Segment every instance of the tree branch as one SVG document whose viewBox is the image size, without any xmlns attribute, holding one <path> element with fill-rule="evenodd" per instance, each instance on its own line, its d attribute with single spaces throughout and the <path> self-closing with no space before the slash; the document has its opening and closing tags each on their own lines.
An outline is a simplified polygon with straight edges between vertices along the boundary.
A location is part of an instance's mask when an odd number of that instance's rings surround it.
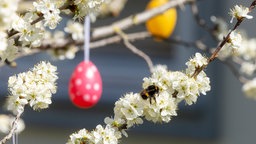
<svg viewBox="0 0 256 144">
<path fill-rule="evenodd" d="M 132 26 L 137 25 L 143 23 L 152 17 L 153 17 L 162 13 L 169 9 L 180 5 L 186 3 L 191 3 L 197 1 L 195 0 L 172 0 L 164 5 L 153 9 L 147 10 L 144 11 L 135 15 L 130 16 L 114 23 L 113 23 L 110 25 L 97 28 L 95 28 L 92 32 L 92 39 L 97 39 L 108 36 L 114 34 L 115 34 L 115 32 L 114 28 L 118 28 L 122 30 L 124 30 Z"/>
<path fill-rule="evenodd" d="M 42 47 L 31 49 L 32 50 L 28 53 L 19 53 L 16 58 L 16 59 L 20 59 L 19 58 L 31 55 L 44 51 L 51 49 L 63 49 L 68 46 L 74 44 L 80 46 L 81 46 L 85 43 L 82 41 L 74 41 L 70 38 L 71 39 L 66 39 L 66 41 L 55 43 L 56 44 L 50 43 L 49 43 L 46 39 L 41 46 Z M 112 44 L 117 43 L 122 41 L 122 40 L 121 36 L 117 35 L 118 36 L 114 36 L 100 40 L 96 41 L 90 43 L 90 48 L 92 49 L 101 47 Z M 151 37 L 151 36 L 148 32 L 144 31 L 140 32 L 137 32 L 129 34 L 126 34 L 128 41 L 135 41 L 140 40 Z M 5 63 L 1 62 L 3 63 L 0 63 L 0 67 L 7 63 Z M 83 48 L 79 49 L 82 50 L 82 49 Z"/>
</svg>

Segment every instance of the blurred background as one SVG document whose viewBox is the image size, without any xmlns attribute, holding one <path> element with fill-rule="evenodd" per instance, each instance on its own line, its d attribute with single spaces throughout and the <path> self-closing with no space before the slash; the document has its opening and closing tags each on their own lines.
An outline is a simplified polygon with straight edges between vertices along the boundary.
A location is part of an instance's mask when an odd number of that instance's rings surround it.
<svg viewBox="0 0 256 144">
<path fill-rule="evenodd" d="M 19 143 L 26 144 L 65 143 L 68 139 L 70 134 L 83 128 L 90 130 L 94 129 L 98 124 L 104 124 L 103 119 L 108 116 L 113 116 L 113 110 L 115 101 L 127 92 L 140 92 L 142 88 L 142 79 L 150 74 L 146 62 L 130 51 L 121 43 L 91 50 L 91 59 L 98 68 L 101 74 L 103 82 L 103 93 L 101 99 L 97 105 L 90 109 L 80 109 L 74 106 L 69 99 L 68 92 L 68 84 L 70 76 L 77 64 L 83 60 L 83 54 L 81 51 L 74 60 L 68 60 L 60 61 L 54 60 L 45 53 L 38 54 L 22 58 L 17 61 L 19 67 L 13 68 L 6 66 L 0 68 L 0 87 L 1 91 L 0 100 L 0 104 L 3 105 L 7 94 L 7 85 L 8 77 L 14 74 L 25 71 L 40 61 L 47 59 L 57 66 L 59 75 L 58 86 L 58 92 L 53 97 L 53 102 L 48 109 L 39 112 L 35 112 L 27 108 L 22 116 L 26 124 L 26 130 L 19 135 Z M 171 122 L 167 124 L 154 124 L 145 121 L 145 124 L 133 128 L 128 131 L 129 138 L 122 137 L 120 144 L 139 144 L 143 143 L 152 144 L 158 143 L 165 144 L 228 144 L 255 143 L 256 117 L 255 113 L 256 107 L 256 101 L 246 98 L 241 91 L 241 85 L 228 68 L 217 59 L 205 70 L 211 80 L 212 90 L 205 96 L 200 96 L 197 103 L 191 106 L 180 104 L 178 112 L 178 116 L 173 118 Z M 156 41 L 151 38 L 135 42 L 133 44 L 148 54 L 152 59 L 155 64 L 166 64 L 170 70 L 183 70 L 186 68 L 185 63 L 197 50 L 163 42 Z M 178 10 L 178 22 L 173 37 L 179 37 L 185 40 L 190 41 L 201 39 L 207 42 L 208 46 L 213 47 L 217 45 L 205 31 L 197 25 L 191 13 L 190 7 L 186 6 L 184 10 Z M 248 6 L 252 0 L 245 1 L 241 0 L 228 0 L 224 1 L 220 0 L 202 0 L 198 3 L 201 17 L 208 21 L 212 15 L 223 17 L 228 23 L 231 17 L 228 15 L 229 9 L 236 4 Z M 148 0 L 133 1 L 129 0 L 124 10 L 118 18 L 112 18 L 104 20 L 99 20 L 91 26 L 96 27 L 109 24 L 114 21 L 144 10 Z M 246 20 L 241 27 L 247 30 L 249 36 L 255 36 L 255 19 L 248 21 Z M 125 32 L 133 32 L 145 30 L 145 25 L 139 25 Z M 0 113 L 7 113 L 1 106 Z"/>
</svg>

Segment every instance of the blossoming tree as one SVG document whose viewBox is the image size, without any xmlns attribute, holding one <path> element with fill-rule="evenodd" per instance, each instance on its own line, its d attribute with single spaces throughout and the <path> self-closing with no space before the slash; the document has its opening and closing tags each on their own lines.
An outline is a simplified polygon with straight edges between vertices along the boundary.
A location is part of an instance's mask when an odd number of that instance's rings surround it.
<svg viewBox="0 0 256 144">
<path fill-rule="evenodd" d="M 232 29 L 228 29 L 228 24 L 219 18 L 211 17 L 214 27 L 210 29 L 203 19 L 200 18 L 195 0 L 172 0 L 166 2 L 164 5 L 148 10 L 142 12 L 115 22 L 107 26 L 96 28 L 92 30 L 91 37 L 94 41 L 90 43 L 91 48 L 102 46 L 120 41 L 123 41 L 125 45 L 135 53 L 144 58 L 148 65 L 152 76 L 144 78 L 142 83 L 143 91 L 139 93 L 131 92 L 123 95 L 115 104 L 113 115 L 104 119 L 105 125 L 98 124 L 94 130 L 90 131 L 84 128 L 70 135 L 67 141 L 68 144 L 117 144 L 123 135 L 127 137 L 127 130 L 132 128 L 133 126 L 143 124 L 144 120 L 151 121 L 155 123 L 168 123 L 177 113 L 178 104 L 183 101 L 189 105 L 195 104 L 200 95 L 206 95 L 211 90 L 210 79 L 204 71 L 207 66 L 209 65 L 217 58 L 223 61 L 230 58 L 241 67 L 240 70 L 241 74 L 235 76 L 244 84 L 242 89 L 248 97 L 255 98 L 256 90 L 256 79 L 248 79 L 255 71 L 256 43 L 256 39 L 246 39 L 237 29 L 245 19 L 251 19 L 254 17 L 250 13 L 254 8 L 256 4 L 255 0 L 248 6 L 237 5 L 230 9 L 231 23 L 235 23 Z M 117 16 L 124 6 L 127 0 L 72 0 L 68 1 L 54 0 L 39 0 L 32 3 L 20 0 L 0 0 L 0 53 L 1 65 L 8 65 L 12 67 L 16 65 L 15 61 L 21 57 L 39 52 L 48 50 L 56 57 L 60 59 L 71 59 L 75 57 L 75 53 L 80 50 L 80 46 L 84 44 L 83 26 L 80 22 L 87 16 L 93 21 L 97 22 L 98 17 L 112 14 L 112 16 Z M 175 7 L 182 6 L 189 5 L 199 25 L 208 31 L 218 43 L 214 49 L 209 49 L 202 41 L 189 44 L 191 44 L 204 51 L 210 56 L 197 52 L 184 64 L 188 67 L 185 70 L 175 71 L 168 70 L 166 65 L 154 65 L 149 57 L 130 43 L 131 40 L 140 40 L 147 37 L 157 37 L 154 33 L 145 32 L 141 32 L 134 34 L 125 34 L 123 30 L 136 25 L 145 23 L 146 21 Z M 48 62 L 42 61 L 28 71 L 9 77 L 8 84 L 9 93 L 6 102 L 6 109 L 13 113 L 14 117 L 2 115 L 0 117 L 1 126 L 0 131 L 8 134 L 0 141 L 0 144 L 5 143 L 18 132 L 24 129 L 23 121 L 20 118 L 24 111 L 24 107 L 28 106 L 35 110 L 46 109 L 52 102 L 51 100 L 52 94 L 56 93 L 57 68 Z M 54 33 L 50 31 L 56 28 L 62 19 L 63 14 L 73 18 L 73 19 L 67 22 L 64 32 L 59 31 Z M 174 41 L 179 44 L 190 45 L 184 41 Z M 165 38 L 159 37 L 163 41 L 168 40 Z M 24 7 L 19 7 L 22 3 Z"/>
</svg>

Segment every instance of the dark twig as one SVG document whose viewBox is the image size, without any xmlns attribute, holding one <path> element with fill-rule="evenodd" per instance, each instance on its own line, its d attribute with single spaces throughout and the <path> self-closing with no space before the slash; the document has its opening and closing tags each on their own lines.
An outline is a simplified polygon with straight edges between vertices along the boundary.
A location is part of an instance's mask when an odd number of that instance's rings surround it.
<svg viewBox="0 0 256 144">
<path fill-rule="evenodd" d="M 203 51 L 207 51 L 209 49 L 201 40 L 197 40 L 193 42 L 191 42 L 185 41 L 178 38 L 169 38 L 171 39 L 167 39 L 163 40 L 169 43 L 174 44 L 181 45 L 185 47 L 194 47 Z"/>
<path fill-rule="evenodd" d="M 210 33 L 212 33 L 213 29 L 207 25 L 206 21 L 200 17 L 198 7 L 195 2 L 192 2 L 191 5 L 191 10 L 194 17 L 198 25 L 200 26 Z"/>
</svg>

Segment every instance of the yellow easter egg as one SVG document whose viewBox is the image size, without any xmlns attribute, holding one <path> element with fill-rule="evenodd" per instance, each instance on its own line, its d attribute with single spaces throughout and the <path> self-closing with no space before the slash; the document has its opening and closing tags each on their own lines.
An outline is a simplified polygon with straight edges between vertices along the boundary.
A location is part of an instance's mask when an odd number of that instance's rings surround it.
<svg viewBox="0 0 256 144">
<path fill-rule="evenodd" d="M 149 32 L 153 35 L 157 37 L 164 38 L 168 38 L 173 32 L 175 28 L 177 19 L 177 12 L 175 8 L 171 8 L 163 13 L 152 18 L 146 21 L 146 27 Z M 158 7 L 168 2 L 170 0 L 151 0 L 148 4 L 146 8 L 146 9 L 150 9 Z"/>
</svg>

